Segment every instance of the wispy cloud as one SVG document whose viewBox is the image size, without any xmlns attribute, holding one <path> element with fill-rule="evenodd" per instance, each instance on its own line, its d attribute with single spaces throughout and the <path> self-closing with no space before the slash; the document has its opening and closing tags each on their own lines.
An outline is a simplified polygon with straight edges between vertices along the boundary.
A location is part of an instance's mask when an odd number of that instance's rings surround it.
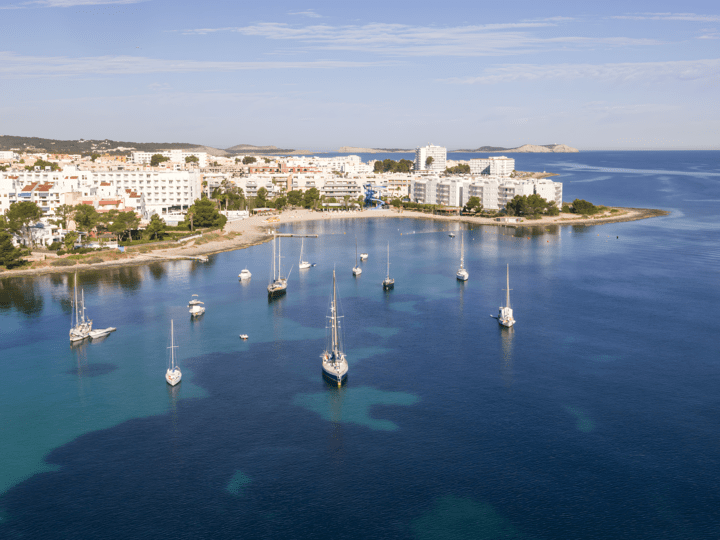
<svg viewBox="0 0 720 540">
<path fill-rule="evenodd" d="M 640 13 L 614 16 L 611 18 L 618 19 L 641 20 L 656 20 L 679 21 L 704 22 L 713 22 L 720 21 L 720 15 L 707 15 L 691 13 L 671 13 Z"/>
<path fill-rule="evenodd" d="M 296 15 L 303 16 L 311 18 L 322 18 L 323 16 L 319 14 L 318 14 L 312 10 L 304 10 L 306 11 L 293 12 L 287 13 L 290 15 Z"/>
<path fill-rule="evenodd" d="M 111 75 L 161 73 L 218 72 L 277 69 L 330 69 L 366 67 L 398 64 L 390 61 L 362 62 L 326 60 L 306 61 L 271 61 L 249 62 L 181 60 L 173 60 L 128 56 L 104 56 L 73 58 L 67 57 L 31 56 L 18 55 L 11 52 L 0 52 L 0 76 L 20 78 L 83 75 Z"/>
<path fill-rule="evenodd" d="M 639 45 L 656 45 L 662 42 L 653 39 L 618 37 L 602 37 L 594 38 L 567 36 L 545 38 L 534 36 L 523 30 L 557 26 L 558 19 L 495 24 L 450 27 L 412 26 L 403 24 L 375 23 L 358 26 L 342 26 L 316 25 L 299 27 L 281 23 L 263 23 L 242 27 L 202 28 L 182 30 L 183 34 L 198 35 L 222 32 L 234 32 L 242 35 L 281 41 L 301 42 L 306 50 L 354 51 L 392 56 L 482 56 L 515 54 L 573 48 L 603 47 L 621 47 Z"/>
<path fill-rule="evenodd" d="M 49 8 L 61 8 L 82 6 L 103 5 L 121 5 L 139 3 L 144 2 L 149 0 L 32 0 L 4 6 L 1 6 L 0 9 L 11 9 L 36 8 L 48 7 Z"/>
<path fill-rule="evenodd" d="M 567 80 L 576 79 L 624 82 L 653 81 L 664 80 L 691 81 L 713 79 L 720 76 L 720 59 L 634 63 L 580 64 L 560 64 L 548 65 L 526 64 L 500 65 L 486 69 L 480 76 L 443 79 L 442 82 L 458 84 L 492 84 L 512 82 L 548 80 Z"/>
</svg>

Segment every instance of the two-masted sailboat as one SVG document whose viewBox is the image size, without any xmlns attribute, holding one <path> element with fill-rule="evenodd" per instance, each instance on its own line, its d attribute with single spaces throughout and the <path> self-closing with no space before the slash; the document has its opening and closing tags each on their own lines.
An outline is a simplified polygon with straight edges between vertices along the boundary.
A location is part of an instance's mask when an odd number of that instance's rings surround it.
<svg viewBox="0 0 720 540">
<path fill-rule="evenodd" d="M 270 283 L 267 288 L 269 298 L 277 297 L 286 294 L 287 284 L 287 277 L 283 277 L 281 271 L 281 250 L 280 239 L 278 238 L 278 244 L 277 265 L 276 265 L 275 242 L 275 236 L 273 240 L 272 278 Z"/>
<path fill-rule="evenodd" d="M 322 360 L 322 372 L 324 377 L 334 383 L 340 386 L 347 380 L 348 364 L 340 342 L 340 327 L 338 311 L 335 270 L 333 270 L 333 289 L 329 320 L 330 324 L 329 348 L 325 350 L 321 356 Z"/>
<path fill-rule="evenodd" d="M 387 273 L 386 277 L 383 281 L 382 283 L 383 287 L 384 290 L 393 289 L 394 287 L 394 278 L 390 278 L 389 271 L 390 262 L 389 261 L 389 243 L 388 241 L 387 256 Z"/>
<path fill-rule="evenodd" d="M 457 280 L 462 281 L 467 281 L 469 277 L 469 273 L 467 271 L 464 267 L 464 234 L 461 237 L 461 254 L 460 267 L 457 272 L 456 275 Z"/>
<path fill-rule="evenodd" d="M 168 384 L 172 386 L 177 385 L 181 381 L 182 375 L 180 370 L 175 361 L 175 349 L 178 347 L 174 345 L 174 331 L 173 320 L 171 320 L 171 346 L 167 348 L 171 349 L 171 363 L 170 368 L 167 369 L 165 377 Z"/>
<path fill-rule="evenodd" d="M 360 275 L 362 272 L 362 268 L 359 266 L 358 261 L 358 257 L 357 238 L 356 241 L 356 263 L 354 268 L 353 266 L 353 275 L 356 276 Z"/>
<path fill-rule="evenodd" d="M 507 265 L 506 286 L 506 305 L 499 308 L 499 313 L 498 317 L 499 324 L 503 326 L 508 328 L 513 326 L 515 322 L 513 315 L 513 311 L 510 306 L 510 298 L 509 277 L 509 265 Z"/>
<path fill-rule="evenodd" d="M 74 283 L 74 298 L 73 302 L 74 312 L 74 325 L 73 322 L 73 312 L 71 312 L 71 328 L 69 332 L 69 336 L 70 342 L 78 342 L 90 337 L 90 333 L 92 329 L 92 320 L 91 320 L 85 316 L 84 296 L 84 291 L 81 289 L 81 299 L 78 303 L 77 286 L 77 274 L 76 272 Z"/>
</svg>

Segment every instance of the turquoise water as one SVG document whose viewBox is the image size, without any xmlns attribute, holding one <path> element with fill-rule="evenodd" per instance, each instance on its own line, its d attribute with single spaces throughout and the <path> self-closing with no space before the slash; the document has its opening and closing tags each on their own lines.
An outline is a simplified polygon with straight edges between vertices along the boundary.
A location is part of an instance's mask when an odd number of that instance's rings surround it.
<svg viewBox="0 0 720 540">
<path fill-rule="evenodd" d="M 515 156 L 520 169 L 559 171 L 567 200 L 578 197 L 604 204 L 670 209 L 669 217 L 591 227 L 553 227 L 540 231 L 391 219 L 321 221 L 284 229 L 320 235 L 305 241 L 305 257 L 318 266 L 298 272 L 299 241 L 283 240 L 284 268 L 292 268 L 287 296 L 268 303 L 266 291 L 271 253 L 269 244 L 213 256 L 207 264 L 186 261 L 78 274 L 95 327 L 115 326 L 119 330 L 99 342 L 70 347 L 67 338 L 74 275 L 0 279 L 0 362 L 4 384 L 0 399 L 0 537 L 413 538 L 711 538 L 720 535 L 717 444 L 720 368 L 718 364 L 720 228 L 718 213 L 720 169 L 717 152 L 595 153 Z M 339 390 L 323 383 L 320 367 L 333 267 L 337 272 L 350 374 L 348 384 Z M 516 326 L 508 332 L 490 318 L 504 299 L 505 265 L 509 264 Z M 182 384 L 172 389 L 164 382 L 170 321 L 174 320 Z M 449 230 L 464 233 L 468 283 L 455 281 L 461 242 L 448 237 Z M 204 316 L 192 322 L 185 307 L 192 294 L 198 294 L 208 308 Z M 352 277 L 356 236 L 360 250 L 371 253 L 359 278 Z M 388 240 L 396 289 L 383 292 Z M 249 283 L 240 283 L 236 276 L 246 265 L 254 274 Z"/>
</svg>

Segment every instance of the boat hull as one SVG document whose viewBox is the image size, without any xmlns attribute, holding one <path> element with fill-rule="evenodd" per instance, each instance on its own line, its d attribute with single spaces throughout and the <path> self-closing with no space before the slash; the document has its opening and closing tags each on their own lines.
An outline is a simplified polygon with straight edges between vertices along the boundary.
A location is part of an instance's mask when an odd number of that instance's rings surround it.
<svg viewBox="0 0 720 540">
<path fill-rule="evenodd" d="M 469 279 L 469 275 L 467 274 L 460 273 L 456 274 L 456 279 L 463 282 L 468 280 Z"/>
<path fill-rule="evenodd" d="M 179 369 L 176 368 L 175 370 L 168 369 L 165 377 L 166 381 L 169 385 L 174 386 L 181 382 L 182 375 Z"/>
<path fill-rule="evenodd" d="M 268 297 L 270 298 L 274 298 L 285 295 L 286 293 L 286 287 L 273 287 L 269 286 L 268 289 Z"/>
<path fill-rule="evenodd" d="M 383 289 L 387 290 L 392 289 L 394 289 L 394 280 L 390 280 L 392 281 L 383 281 L 382 286 L 383 284 Z"/>
<path fill-rule="evenodd" d="M 511 319 L 510 320 L 502 319 L 498 319 L 499 324 L 504 327 L 510 328 L 511 326 L 512 328 L 515 323 L 515 321 Z"/>
<path fill-rule="evenodd" d="M 332 366 L 327 366 L 323 362 L 322 371 L 323 377 L 328 381 L 338 386 L 340 386 L 347 381 L 347 376 L 348 372 L 347 365 L 343 371 L 342 369 L 339 373 L 332 368 Z"/>
</svg>

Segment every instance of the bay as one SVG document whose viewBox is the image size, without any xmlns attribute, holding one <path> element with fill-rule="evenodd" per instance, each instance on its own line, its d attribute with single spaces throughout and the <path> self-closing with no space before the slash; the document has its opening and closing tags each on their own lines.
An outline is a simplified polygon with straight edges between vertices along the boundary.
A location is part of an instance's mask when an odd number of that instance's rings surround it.
<svg viewBox="0 0 720 540">
<path fill-rule="evenodd" d="M 471 226 L 416 219 L 334 219 L 283 227 L 284 231 L 320 235 L 304 241 L 304 257 L 318 266 L 299 272 L 297 240 L 283 239 L 283 268 L 291 269 L 287 296 L 268 304 L 266 290 L 271 254 L 270 244 L 212 256 L 207 264 L 184 261 L 77 274 L 96 327 L 116 326 L 119 330 L 100 342 L 70 347 L 67 342 L 73 274 L 0 279 L 0 364 L 5 385 L 0 397 L 0 536 L 10 537 L 388 538 L 711 538 L 720 535 L 719 363 L 720 152 L 585 152 L 578 154 L 515 154 L 517 169 L 559 172 L 566 202 L 579 197 L 599 204 L 666 209 L 668 217 L 590 227 L 550 227 L 542 230 Z M 337 272 L 350 374 L 342 390 L 325 385 L 320 370 L 333 267 Z M 164 382 L 170 319 L 174 319 L 183 383 L 171 389 Z M 503 299 L 506 264 L 510 269 L 511 297 L 517 323 L 513 331 L 502 330 L 492 318 Z M 186 305 L 192 294 L 198 294 L 208 309 L 203 317 L 191 322 Z M 465 237 L 465 264 L 471 279 L 463 284 L 453 278 L 460 259 L 460 233 Z M 356 237 L 360 250 L 371 254 L 359 279 L 352 276 Z M 388 241 L 394 291 L 382 291 Z M 254 274 L 249 283 L 239 283 L 237 275 L 246 265 Z"/>
</svg>

